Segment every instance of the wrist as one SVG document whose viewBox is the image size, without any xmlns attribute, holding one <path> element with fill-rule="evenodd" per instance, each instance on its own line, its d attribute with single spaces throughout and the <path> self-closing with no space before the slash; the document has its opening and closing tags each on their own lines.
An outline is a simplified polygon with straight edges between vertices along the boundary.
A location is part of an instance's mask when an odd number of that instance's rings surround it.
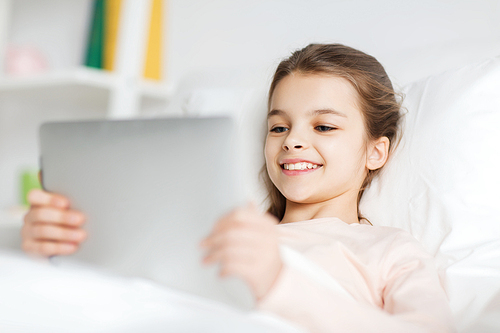
<svg viewBox="0 0 500 333">
<path fill-rule="evenodd" d="M 267 283 L 263 284 L 261 289 L 260 290 L 256 292 L 256 300 L 259 301 L 266 297 L 269 292 L 271 291 L 279 277 L 282 271 L 283 267 L 283 261 L 279 260 L 272 274 L 270 274 Z"/>
</svg>

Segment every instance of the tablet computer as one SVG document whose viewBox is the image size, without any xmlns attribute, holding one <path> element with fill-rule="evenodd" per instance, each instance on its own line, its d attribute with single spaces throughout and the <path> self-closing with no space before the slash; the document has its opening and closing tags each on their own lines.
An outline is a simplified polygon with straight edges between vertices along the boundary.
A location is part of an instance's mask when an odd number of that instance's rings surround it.
<svg viewBox="0 0 500 333">
<path fill-rule="evenodd" d="M 178 290 L 246 309 L 251 308 L 253 301 L 248 287 L 241 281 L 235 278 L 219 279 L 216 266 L 206 267 L 201 264 L 203 254 L 198 242 L 209 234 L 216 220 L 235 206 L 243 203 L 238 174 L 239 167 L 234 154 L 234 125 L 230 118 L 217 117 L 213 118 L 171 118 L 44 123 L 40 128 L 40 140 L 42 183 L 44 190 L 58 193 L 69 198 L 73 208 L 82 211 L 88 219 L 84 227 L 89 235 L 77 253 L 68 257 L 59 256 L 53 259 L 56 263 L 77 262 L 88 264 L 116 273 L 148 278 Z"/>
</svg>

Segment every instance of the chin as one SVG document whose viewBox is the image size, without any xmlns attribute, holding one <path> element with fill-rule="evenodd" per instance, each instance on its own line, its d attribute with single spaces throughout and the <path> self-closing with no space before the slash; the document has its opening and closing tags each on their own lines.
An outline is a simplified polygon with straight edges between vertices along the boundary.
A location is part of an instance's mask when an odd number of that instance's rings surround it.
<svg viewBox="0 0 500 333">
<path fill-rule="evenodd" d="M 292 193 L 288 192 L 284 191 L 286 192 L 281 192 L 287 200 L 298 204 L 306 204 L 313 203 L 315 202 L 311 195 L 306 194 L 302 191 L 301 193 Z"/>
</svg>

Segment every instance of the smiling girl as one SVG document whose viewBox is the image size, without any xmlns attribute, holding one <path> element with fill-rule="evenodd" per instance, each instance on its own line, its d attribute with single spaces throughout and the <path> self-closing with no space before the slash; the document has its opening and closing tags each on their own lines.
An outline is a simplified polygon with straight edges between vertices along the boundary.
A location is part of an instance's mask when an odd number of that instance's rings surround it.
<svg viewBox="0 0 500 333">
<path fill-rule="evenodd" d="M 433 259 L 411 235 L 399 229 L 371 225 L 359 212 L 359 202 L 364 190 L 386 162 L 395 145 L 400 117 L 400 106 L 386 72 L 376 59 L 360 51 L 338 44 L 311 44 L 280 63 L 274 76 L 269 92 L 264 176 L 269 193 L 270 205 L 267 213 L 261 214 L 253 204 L 236 209 L 220 219 L 202 245 L 206 252 L 204 264 L 220 264 L 220 274 L 240 277 L 249 285 L 257 301 L 257 308 L 277 314 L 312 332 L 453 332 L 453 323 L 447 299 L 439 280 Z M 23 232 L 23 247 L 25 251 L 48 255 L 73 253 L 86 236 L 81 227 L 85 215 L 71 209 L 67 198 L 37 190 L 28 196 L 32 206 L 26 217 Z"/>
<path fill-rule="evenodd" d="M 364 190 L 386 162 L 396 139 L 400 117 L 400 107 L 386 72 L 376 59 L 357 50 L 338 44 L 320 45 L 312 43 L 279 64 L 270 87 L 268 105 L 268 130 L 265 147 L 265 177 L 271 203 L 267 214 L 261 216 L 253 206 L 238 209 L 223 217 L 216 225 L 212 233 L 203 243 L 207 250 L 206 263 L 220 263 L 221 275 L 234 275 L 243 278 L 253 290 L 258 308 L 273 312 L 313 332 L 453 332 L 453 322 L 447 298 L 440 284 L 433 259 L 411 235 L 399 229 L 372 225 L 360 215 L 358 205 Z M 304 258 L 310 263 L 303 269 Z"/>
</svg>

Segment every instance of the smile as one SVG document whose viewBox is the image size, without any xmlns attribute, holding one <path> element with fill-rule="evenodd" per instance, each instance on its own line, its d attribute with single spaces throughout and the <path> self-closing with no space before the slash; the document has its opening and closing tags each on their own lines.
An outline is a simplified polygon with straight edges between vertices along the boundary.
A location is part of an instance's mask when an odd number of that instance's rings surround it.
<svg viewBox="0 0 500 333">
<path fill-rule="evenodd" d="M 289 170 L 302 170 L 315 169 L 319 167 L 321 167 L 321 165 L 305 162 L 298 162 L 296 163 L 285 163 L 281 165 L 282 169 Z"/>
</svg>

